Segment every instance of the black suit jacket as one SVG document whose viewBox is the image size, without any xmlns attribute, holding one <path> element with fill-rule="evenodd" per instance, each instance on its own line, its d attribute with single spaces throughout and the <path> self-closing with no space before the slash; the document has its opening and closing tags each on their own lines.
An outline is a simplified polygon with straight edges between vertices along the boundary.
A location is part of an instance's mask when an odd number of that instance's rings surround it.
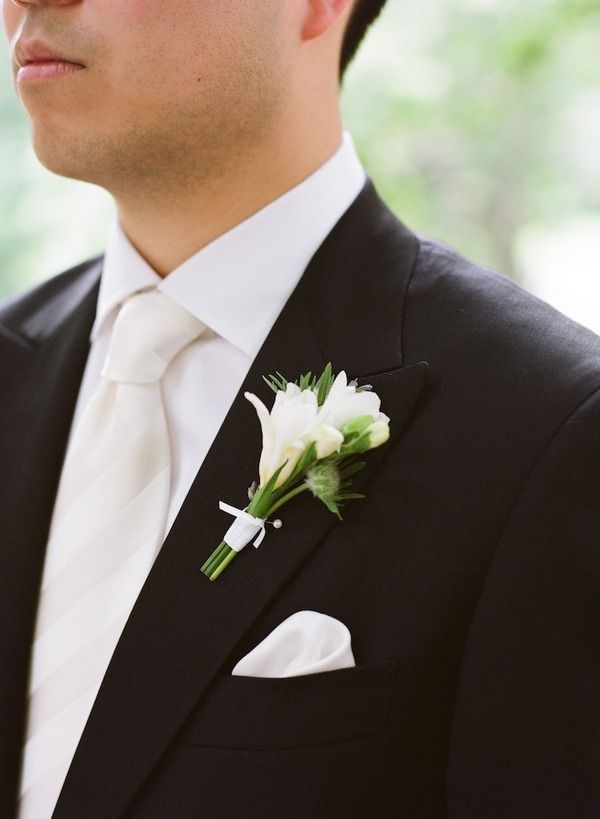
<svg viewBox="0 0 600 819">
<path fill-rule="evenodd" d="M 240 818 L 373 817 L 476 819 L 598 818 L 600 802 L 600 339 L 502 276 L 477 267 L 438 243 L 416 236 L 395 219 L 369 184 L 319 249 L 260 351 L 197 477 L 127 622 L 78 748 L 55 812 L 56 819 Z M 3 304 L 0 313 L 0 447 L 3 478 L 0 494 L 0 817 L 13 816 L 23 730 L 28 661 L 46 540 L 62 459 L 87 352 L 102 263 L 102 257 L 78 266 Z M 374 386 L 391 421 L 392 441 L 368 455 L 369 466 L 355 480 L 368 497 L 348 504 L 341 524 L 314 498 L 301 496 L 282 510 L 284 529 L 270 533 L 259 550 L 247 549 L 214 584 L 198 570 L 229 524 L 217 507 L 220 499 L 243 506 L 247 486 L 255 476 L 262 441 L 253 408 L 241 396 L 247 388 L 270 400 L 261 375 L 279 370 L 291 378 L 329 362 Z M 350 628 L 357 667 L 284 680 L 231 677 L 233 665 L 291 613 L 310 608 L 339 618 Z"/>
</svg>

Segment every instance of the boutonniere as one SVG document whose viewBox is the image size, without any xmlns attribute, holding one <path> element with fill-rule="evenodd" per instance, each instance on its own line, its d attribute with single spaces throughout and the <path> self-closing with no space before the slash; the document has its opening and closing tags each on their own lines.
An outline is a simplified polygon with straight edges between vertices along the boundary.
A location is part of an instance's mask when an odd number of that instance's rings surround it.
<svg viewBox="0 0 600 819">
<path fill-rule="evenodd" d="M 389 418 L 380 411 L 380 399 L 369 385 L 360 387 L 354 382 L 348 383 L 346 373 L 342 370 L 335 378 L 329 363 L 319 378 L 308 372 L 293 383 L 278 374 L 264 378 L 276 395 L 271 412 L 257 396 L 247 392 L 244 397 L 255 407 L 262 429 L 262 451 L 259 464 L 260 485 L 253 484 L 248 491 L 250 503 L 243 511 L 221 502 L 219 507 L 235 517 L 223 540 L 202 566 L 201 571 L 211 580 L 215 580 L 243 548 L 253 540 L 257 548 L 264 538 L 267 521 L 279 529 L 282 524 L 280 520 L 269 521 L 275 512 L 299 494 L 308 491 L 341 520 L 340 505 L 345 501 L 365 496 L 351 491 L 351 477 L 366 465 L 358 456 L 385 443 L 389 437 Z"/>
</svg>

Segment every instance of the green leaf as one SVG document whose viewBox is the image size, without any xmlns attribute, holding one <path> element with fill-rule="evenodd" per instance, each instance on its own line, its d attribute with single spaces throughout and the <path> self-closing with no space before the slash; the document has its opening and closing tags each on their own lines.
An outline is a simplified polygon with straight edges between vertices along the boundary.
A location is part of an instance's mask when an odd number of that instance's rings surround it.
<svg viewBox="0 0 600 819">
<path fill-rule="evenodd" d="M 263 379 L 268 386 L 276 393 L 280 391 L 285 392 L 288 384 L 288 380 L 280 373 L 278 371 L 275 375 L 263 376 Z"/>
<path fill-rule="evenodd" d="M 352 463 L 348 463 L 344 465 L 340 469 L 340 476 L 345 479 L 355 474 L 361 470 L 366 466 L 366 461 L 353 461 Z"/>
<path fill-rule="evenodd" d="M 298 385 L 301 391 L 310 390 L 313 379 L 312 373 L 308 372 L 300 377 Z"/>
<path fill-rule="evenodd" d="M 342 521 L 342 517 L 339 511 L 338 504 L 333 500 L 324 498 L 320 498 L 329 511 L 336 515 Z"/>
<path fill-rule="evenodd" d="M 272 475 L 268 482 L 262 487 L 257 490 L 252 499 L 246 511 L 257 517 L 264 517 L 267 511 L 272 504 L 272 495 L 277 481 L 281 472 L 287 463 L 287 459 Z"/>
<path fill-rule="evenodd" d="M 316 453 L 316 442 L 311 442 L 306 448 L 289 478 L 286 482 L 285 486 L 288 487 L 292 485 L 301 477 L 303 477 L 310 466 L 317 460 Z"/>
<path fill-rule="evenodd" d="M 331 362 L 328 362 L 316 385 L 317 391 L 317 400 L 318 406 L 322 406 L 324 403 L 331 389 L 334 380 Z"/>
</svg>

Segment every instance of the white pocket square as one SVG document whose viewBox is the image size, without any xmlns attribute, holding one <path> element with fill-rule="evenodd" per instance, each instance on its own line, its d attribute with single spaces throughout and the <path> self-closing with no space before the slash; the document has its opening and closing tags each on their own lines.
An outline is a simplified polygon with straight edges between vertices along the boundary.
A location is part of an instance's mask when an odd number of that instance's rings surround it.
<svg viewBox="0 0 600 819">
<path fill-rule="evenodd" d="M 315 611 L 305 610 L 294 613 L 280 624 L 260 643 L 237 663 L 231 675 L 257 677 L 286 677 L 303 675 L 356 666 L 351 647 L 351 637 L 348 629 L 340 620 Z"/>
</svg>

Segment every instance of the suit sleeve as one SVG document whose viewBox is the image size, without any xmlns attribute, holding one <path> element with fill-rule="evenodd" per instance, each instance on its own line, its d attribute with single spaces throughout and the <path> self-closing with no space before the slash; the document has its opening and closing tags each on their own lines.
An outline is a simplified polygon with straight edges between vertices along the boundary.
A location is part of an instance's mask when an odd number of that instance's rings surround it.
<svg viewBox="0 0 600 819">
<path fill-rule="evenodd" d="M 552 439 L 524 487 L 501 538 L 474 615 L 464 651 L 451 739 L 448 773 L 448 815 L 450 819 L 594 819 L 600 818 L 600 389 L 596 390 L 575 410 Z"/>
</svg>

